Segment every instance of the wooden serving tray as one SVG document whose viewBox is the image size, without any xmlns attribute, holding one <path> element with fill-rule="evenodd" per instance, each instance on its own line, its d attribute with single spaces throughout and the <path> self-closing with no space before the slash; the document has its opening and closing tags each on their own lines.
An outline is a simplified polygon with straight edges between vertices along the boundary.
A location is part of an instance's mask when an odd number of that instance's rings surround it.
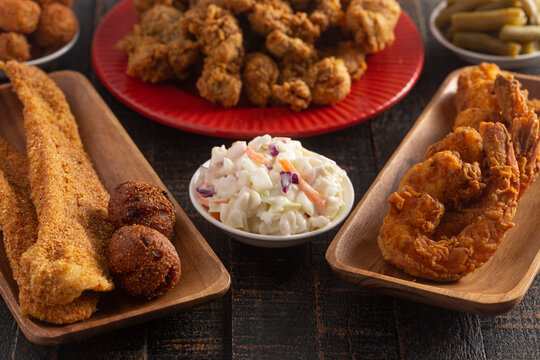
<svg viewBox="0 0 540 360">
<path fill-rule="evenodd" d="M 126 296 L 119 289 L 101 296 L 97 312 L 88 320 L 68 325 L 58 326 L 30 319 L 22 315 L 18 303 L 18 287 L 13 279 L 3 246 L 0 246 L 0 292 L 24 334 L 30 341 L 40 344 L 58 344 L 77 340 L 163 316 L 176 311 L 193 307 L 205 302 L 219 297 L 226 293 L 230 285 L 230 275 L 218 258 L 178 204 L 173 200 L 176 210 L 175 237 L 173 241 L 181 260 L 182 272 L 179 283 L 163 297 L 150 301 Z M 82 139 L 100 177 L 109 192 L 117 184 L 128 180 L 149 181 L 165 189 L 164 185 L 108 107 L 87 79 L 82 74 L 71 71 L 61 71 L 50 74 L 65 94 L 77 121 Z M 22 106 L 11 90 L 11 84 L 0 85 L 0 135 L 20 151 L 25 151 L 25 138 L 22 120 Z"/>
<path fill-rule="evenodd" d="M 453 104 L 460 69 L 450 74 L 364 196 L 328 248 L 326 258 L 334 272 L 346 280 L 380 292 L 420 302 L 456 310 L 488 315 L 507 312 L 519 303 L 533 280 L 540 266 L 540 224 L 538 217 L 540 210 L 540 180 L 533 183 L 519 203 L 515 221 L 516 226 L 508 232 L 497 252 L 484 266 L 457 282 L 442 283 L 413 278 L 383 260 L 377 244 L 377 238 L 382 221 L 388 210 L 387 198 L 397 187 L 403 176 L 411 166 L 421 161 L 428 146 L 438 141 L 451 131 L 456 113 Z M 533 98 L 540 98 L 540 77 L 515 74 Z"/>
</svg>

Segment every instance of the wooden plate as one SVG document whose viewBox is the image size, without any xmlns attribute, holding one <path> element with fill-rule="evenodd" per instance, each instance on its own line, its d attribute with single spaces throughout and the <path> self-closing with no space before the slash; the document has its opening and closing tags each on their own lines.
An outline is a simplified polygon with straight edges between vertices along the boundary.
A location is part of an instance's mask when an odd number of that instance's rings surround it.
<svg viewBox="0 0 540 360">
<path fill-rule="evenodd" d="M 182 265 L 182 274 L 178 285 L 164 296 L 152 301 L 128 297 L 118 290 L 101 296 L 98 311 L 88 320 L 64 326 L 57 326 L 29 319 L 21 314 L 18 302 L 18 291 L 2 245 L 0 257 L 0 292 L 24 334 L 30 341 L 41 344 L 58 344 L 80 339 L 163 316 L 178 310 L 190 308 L 223 295 L 230 287 L 230 276 L 221 262 L 178 204 L 173 200 L 176 210 L 175 238 L 173 242 L 179 254 Z M 81 74 L 71 71 L 60 71 L 49 74 L 64 92 L 78 123 L 81 137 L 98 173 L 106 188 L 111 191 L 116 184 L 130 179 L 151 182 L 163 188 L 166 188 L 111 111 L 95 90 L 90 82 Z M 0 136 L 23 152 L 25 148 L 25 137 L 22 122 L 22 106 L 11 90 L 10 84 L 0 85 Z"/>
<path fill-rule="evenodd" d="M 382 221 L 388 210 L 387 198 L 397 187 L 402 177 L 411 166 L 421 161 L 428 146 L 444 137 L 452 128 L 455 112 L 453 101 L 460 70 L 456 70 L 448 76 L 432 100 L 357 206 L 328 248 L 326 258 L 332 269 L 345 280 L 388 294 L 433 305 L 480 314 L 497 314 L 509 311 L 519 303 L 533 280 L 540 266 L 540 223 L 537 218 L 540 207 L 540 181 L 536 181 L 521 200 L 514 220 L 516 226 L 508 232 L 498 251 L 483 267 L 457 282 L 441 283 L 413 278 L 383 260 L 377 245 L 377 238 Z M 540 77 L 515 74 L 534 99 L 540 97 Z"/>
</svg>

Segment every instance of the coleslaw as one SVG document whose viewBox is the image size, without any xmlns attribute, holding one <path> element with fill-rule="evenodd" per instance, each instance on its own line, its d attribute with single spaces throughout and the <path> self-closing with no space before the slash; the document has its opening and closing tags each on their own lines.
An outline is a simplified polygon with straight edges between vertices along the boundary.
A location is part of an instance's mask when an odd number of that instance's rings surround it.
<svg viewBox="0 0 540 360">
<path fill-rule="evenodd" d="M 196 185 L 197 199 L 208 211 L 214 217 L 223 223 L 236 229 L 267 235 L 289 235 L 303 233 L 325 227 L 330 224 L 345 204 L 344 195 L 344 185 L 347 180 L 347 174 L 334 161 L 303 148 L 300 142 L 289 138 L 264 135 L 255 138 L 248 143 L 244 141 L 236 141 L 228 150 L 224 145 L 213 148 L 211 158 L 207 166 L 202 166 Z"/>
</svg>

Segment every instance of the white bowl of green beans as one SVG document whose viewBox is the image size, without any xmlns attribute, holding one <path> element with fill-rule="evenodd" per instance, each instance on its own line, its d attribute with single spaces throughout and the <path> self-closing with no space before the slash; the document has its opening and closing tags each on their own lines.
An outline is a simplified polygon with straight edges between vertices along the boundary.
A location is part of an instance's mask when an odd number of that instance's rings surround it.
<svg viewBox="0 0 540 360">
<path fill-rule="evenodd" d="M 540 14 L 537 0 L 482 0 L 448 0 L 442 2 L 435 8 L 430 17 L 430 29 L 435 38 L 445 47 L 467 62 L 475 64 L 486 62 L 494 63 L 502 68 L 511 69 L 530 66 L 540 60 Z M 528 4 L 525 9 L 521 7 L 523 3 Z"/>
</svg>

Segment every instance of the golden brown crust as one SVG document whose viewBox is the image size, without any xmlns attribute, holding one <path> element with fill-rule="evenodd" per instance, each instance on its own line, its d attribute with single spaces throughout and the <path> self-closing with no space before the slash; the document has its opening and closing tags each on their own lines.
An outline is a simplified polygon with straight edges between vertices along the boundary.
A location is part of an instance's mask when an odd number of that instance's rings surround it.
<svg viewBox="0 0 540 360">
<path fill-rule="evenodd" d="M 126 225 L 140 224 L 155 229 L 171 240 L 174 231 L 175 215 L 175 211 L 167 193 L 152 183 L 143 182 L 127 181 L 127 182 L 117 185 L 111 195 L 108 205 L 108 211 L 109 217 L 116 229 Z"/>
<path fill-rule="evenodd" d="M 132 225 L 123 227 L 116 231 L 111 239 L 108 250 L 108 266 L 120 287 L 128 294 L 134 296 L 142 296 L 151 299 L 162 295 L 176 285 L 179 279 L 181 271 L 180 259 L 174 247 L 168 239 L 156 230 L 140 225 Z"/>
<path fill-rule="evenodd" d="M 4 140 L 0 139 L 0 221 L 2 225 L 4 247 L 15 279 L 19 288 L 19 302 L 22 314 L 31 316 L 41 320 L 57 324 L 71 323 L 89 318 L 93 312 L 97 310 L 98 297 L 97 293 L 87 292 L 73 302 L 65 305 L 50 305 L 42 303 L 32 295 L 30 279 L 22 270 L 20 264 L 20 259 L 23 253 L 37 241 L 38 222 L 34 207 L 30 198 L 30 185 L 28 179 L 28 161 L 24 156 L 7 144 Z"/>
<path fill-rule="evenodd" d="M 41 11 L 39 5 L 32 1 L 28 0 L 0 0 L 0 31 L 14 32 L 28 34 L 33 32 L 37 27 Z"/>
<path fill-rule="evenodd" d="M 59 3 L 54 2 L 43 6 L 42 11 L 37 29 L 33 35 L 36 42 L 39 46 L 56 48 L 67 44 L 76 34 L 78 27 L 78 22 L 75 15 L 72 10 L 68 7 Z"/>
<path fill-rule="evenodd" d="M 75 122 L 64 95 L 52 80 L 40 69 L 10 61 L 4 65 L 4 70 L 10 79 L 14 90 L 23 104 L 29 163 L 29 176 L 31 187 L 31 196 L 39 219 L 39 230 L 37 242 L 22 255 L 20 265 L 30 279 L 32 296 L 50 305 L 66 305 L 77 299 L 85 290 L 106 291 L 113 289 L 113 284 L 107 274 L 105 254 L 105 247 L 113 229 L 107 218 L 108 194 L 101 183 L 88 156 L 84 150 Z"/>
</svg>

